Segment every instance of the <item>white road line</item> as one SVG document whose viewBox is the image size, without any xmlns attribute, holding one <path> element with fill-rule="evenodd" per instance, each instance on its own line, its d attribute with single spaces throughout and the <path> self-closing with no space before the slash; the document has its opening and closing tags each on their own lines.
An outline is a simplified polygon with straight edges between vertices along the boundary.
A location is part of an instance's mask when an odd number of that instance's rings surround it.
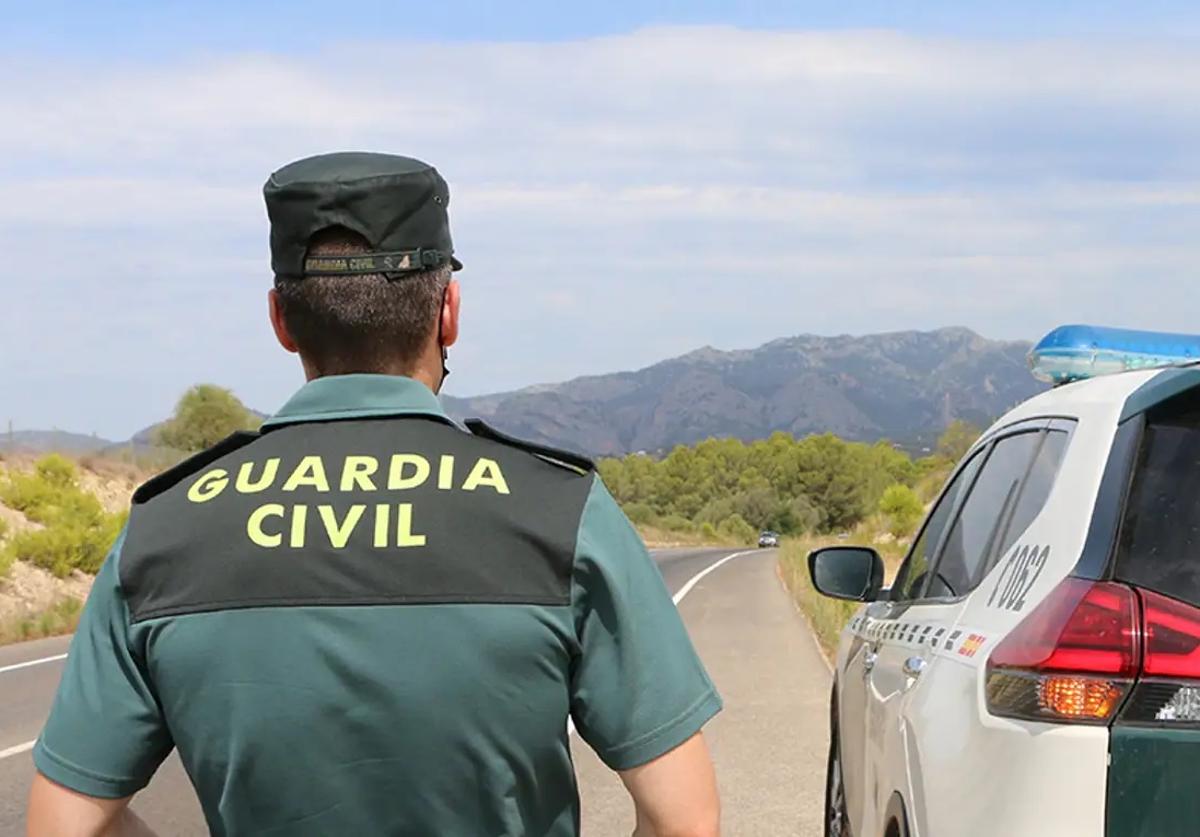
<svg viewBox="0 0 1200 837">
<path fill-rule="evenodd" d="M 746 550 L 729 555 L 717 561 L 697 574 L 687 581 L 683 587 L 673 596 L 673 601 L 677 606 L 696 585 L 708 575 L 726 563 L 735 558 L 755 552 L 755 550 Z"/>
<path fill-rule="evenodd" d="M 0 668 L 0 674 L 39 665 L 66 659 L 68 654 L 62 654 L 5 666 Z"/>
<path fill-rule="evenodd" d="M 36 743 L 36 740 L 23 743 L 0 751 L 0 760 L 24 753 L 32 750 Z"/>
</svg>

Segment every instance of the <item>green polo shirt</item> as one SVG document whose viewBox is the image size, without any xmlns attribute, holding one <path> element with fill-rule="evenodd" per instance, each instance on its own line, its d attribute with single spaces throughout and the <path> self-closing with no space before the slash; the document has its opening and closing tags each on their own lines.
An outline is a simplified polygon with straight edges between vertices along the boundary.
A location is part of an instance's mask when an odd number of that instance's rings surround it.
<svg viewBox="0 0 1200 837">
<path fill-rule="evenodd" d="M 143 788 L 172 749 L 177 749 L 199 796 L 210 830 L 215 835 L 576 835 L 580 809 L 569 748 L 568 719 L 607 764 L 618 771 L 649 762 L 693 736 L 722 706 L 656 569 L 638 536 L 593 471 L 456 427 L 426 386 L 397 376 L 350 375 L 310 381 L 257 434 L 233 438 L 153 480 L 136 493 L 128 526 L 98 575 L 74 640 L 52 712 L 33 754 L 38 770 L 57 783 L 94 797 L 124 797 Z"/>
</svg>

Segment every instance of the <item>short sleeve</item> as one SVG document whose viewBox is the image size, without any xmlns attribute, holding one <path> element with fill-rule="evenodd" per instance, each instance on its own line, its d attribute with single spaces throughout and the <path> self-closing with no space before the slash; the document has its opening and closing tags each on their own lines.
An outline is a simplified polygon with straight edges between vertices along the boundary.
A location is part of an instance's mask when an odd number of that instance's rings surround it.
<svg viewBox="0 0 1200 837">
<path fill-rule="evenodd" d="M 142 663 L 131 652 L 128 640 L 128 611 L 121 592 L 117 562 L 125 534 L 121 534 L 97 576 L 69 650 L 66 665 L 51 711 L 33 754 L 36 768 L 50 780 L 85 795 L 101 798 L 122 798 L 142 789 L 172 749 L 172 742 Z"/>
<path fill-rule="evenodd" d="M 721 700 L 696 653 L 664 581 L 636 532 L 597 476 L 581 517 L 573 574 L 572 597 L 580 648 L 572 678 L 572 716 L 580 735 L 612 769 L 623 770 L 642 765 L 674 749 L 697 733 L 722 707 Z"/>
</svg>

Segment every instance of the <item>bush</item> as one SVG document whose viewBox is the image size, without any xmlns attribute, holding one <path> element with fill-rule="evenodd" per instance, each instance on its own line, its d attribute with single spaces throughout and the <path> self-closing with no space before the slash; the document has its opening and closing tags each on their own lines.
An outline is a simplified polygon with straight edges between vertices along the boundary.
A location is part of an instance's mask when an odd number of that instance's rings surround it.
<svg viewBox="0 0 1200 837">
<path fill-rule="evenodd" d="M 76 569 L 93 574 L 98 571 L 124 523 L 124 515 L 104 515 L 98 519 L 78 518 L 62 519 L 42 529 L 25 531 L 13 537 L 6 550 L 10 560 L 21 560 L 40 566 L 58 577 L 64 577 Z"/>
<path fill-rule="evenodd" d="M 198 451 L 210 447 L 236 431 L 257 429 L 261 422 L 231 391 L 211 384 L 201 384 L 191 388 L 183 395 L 177 405 L 173 418 L 162 425 L 155 434 L 157 443 L 169 448 L 185 451 Z"/>
<path fill-rule="evenodd" d="M 688 533 L 695 531 L 695 526 L 692 521 L 687 518 L 677 514 L 672 514 L 659 519 L 658 525 L 670 531 Z"/>
<path fill-rule="evenodd" d="M 755 538 L 758 532 L 743 518 L 736 513 L 722 521 L 718 528 L 719 535 L 741 543 L 751 543 Z"/>
<path fill-rule="evenodd" d="M 623 510 L 630 521 L 636 525 L 654 525 L 657 521 L 657 516 L 653 509 L 648 505 L 644 503 L 629 503 L 623 507 Z"/>
<path fill-rule="evenodd" d="M 924 506 L 912 488 L 902 484 L 894 484 L 885 490 L 879 504 L 879 511 L 886 517 L 890 533 L 898 538 L 909 535 L 920 521 L 924 511 Z"/>
<path fill-rule="evenodd" d="M 3 542 L 7 533 L 7 525 L 4 520 L 0 519 L 0 578 L 4 577 L 7 573 L 15 559 L 12 555 L 10 549 L 5 546 Z"/>
<path fill-rule="evenodd" d="M 6 573 L 14 560 L 22 560 L 40 566 L 61 577 L 76 569 L 93 574 L 98 570 L 125 521 L 127 515 L 107 513 L 96 498 L 78 486 L 74 464 L 59 455 L 49 455 L 38 461 L 31 473 L 12 473 L 0 486 L 0 500 L 25 514 L 28 519 L 42 525 L 40 529 L 23 531 L 12 536 L 3 548 L 0 560 L 0 574 Z"/>
</svg>

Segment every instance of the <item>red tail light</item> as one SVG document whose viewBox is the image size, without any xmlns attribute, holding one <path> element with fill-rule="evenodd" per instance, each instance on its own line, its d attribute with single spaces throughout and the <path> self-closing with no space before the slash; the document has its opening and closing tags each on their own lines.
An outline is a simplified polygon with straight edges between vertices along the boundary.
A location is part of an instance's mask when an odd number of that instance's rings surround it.
<svg viewBox="0 0 1200 837">
<path fill-rule="evenodd" d="M 1200 611 L 1193 607 L 1150 591 L 1141 590 L 1145 628 L 1145 655 L 1142 670 L 1146 676 L 1188 679 L 1200 679 Z"/>
<path fill-rule="evenodd" d="M 1036 720 L 1108 723 L 1123 702 L 1141 665 L 1141 637 L 1138 601 L 1133 589 L 1120 584 L 1068 578 L 1055 588 L 992 652 L 987 665 L 986 693 L 989 711 L 996 715 Z"/>
<path fill-rule="evenodd" d="M 1200 609 L 1147 590 L 1139 590 L 1144 624 L 1144 656 L 1141 676 L 1118 720 L 1119 724 L 1144 725 L 1200 726 Z"/>
<path fill-rule="evenodd" d="M 987 665 L 986 693 L 989 711 L 1000 716 L 1057 722 L 1108 723 L 1120 709 L 1119 723 L 1200 726 L 1200 609 L 1151 591 L 1134 589 L 1117 583 L 1068 578 L 1050 593 L 993 651 Z"/>
</svg>

